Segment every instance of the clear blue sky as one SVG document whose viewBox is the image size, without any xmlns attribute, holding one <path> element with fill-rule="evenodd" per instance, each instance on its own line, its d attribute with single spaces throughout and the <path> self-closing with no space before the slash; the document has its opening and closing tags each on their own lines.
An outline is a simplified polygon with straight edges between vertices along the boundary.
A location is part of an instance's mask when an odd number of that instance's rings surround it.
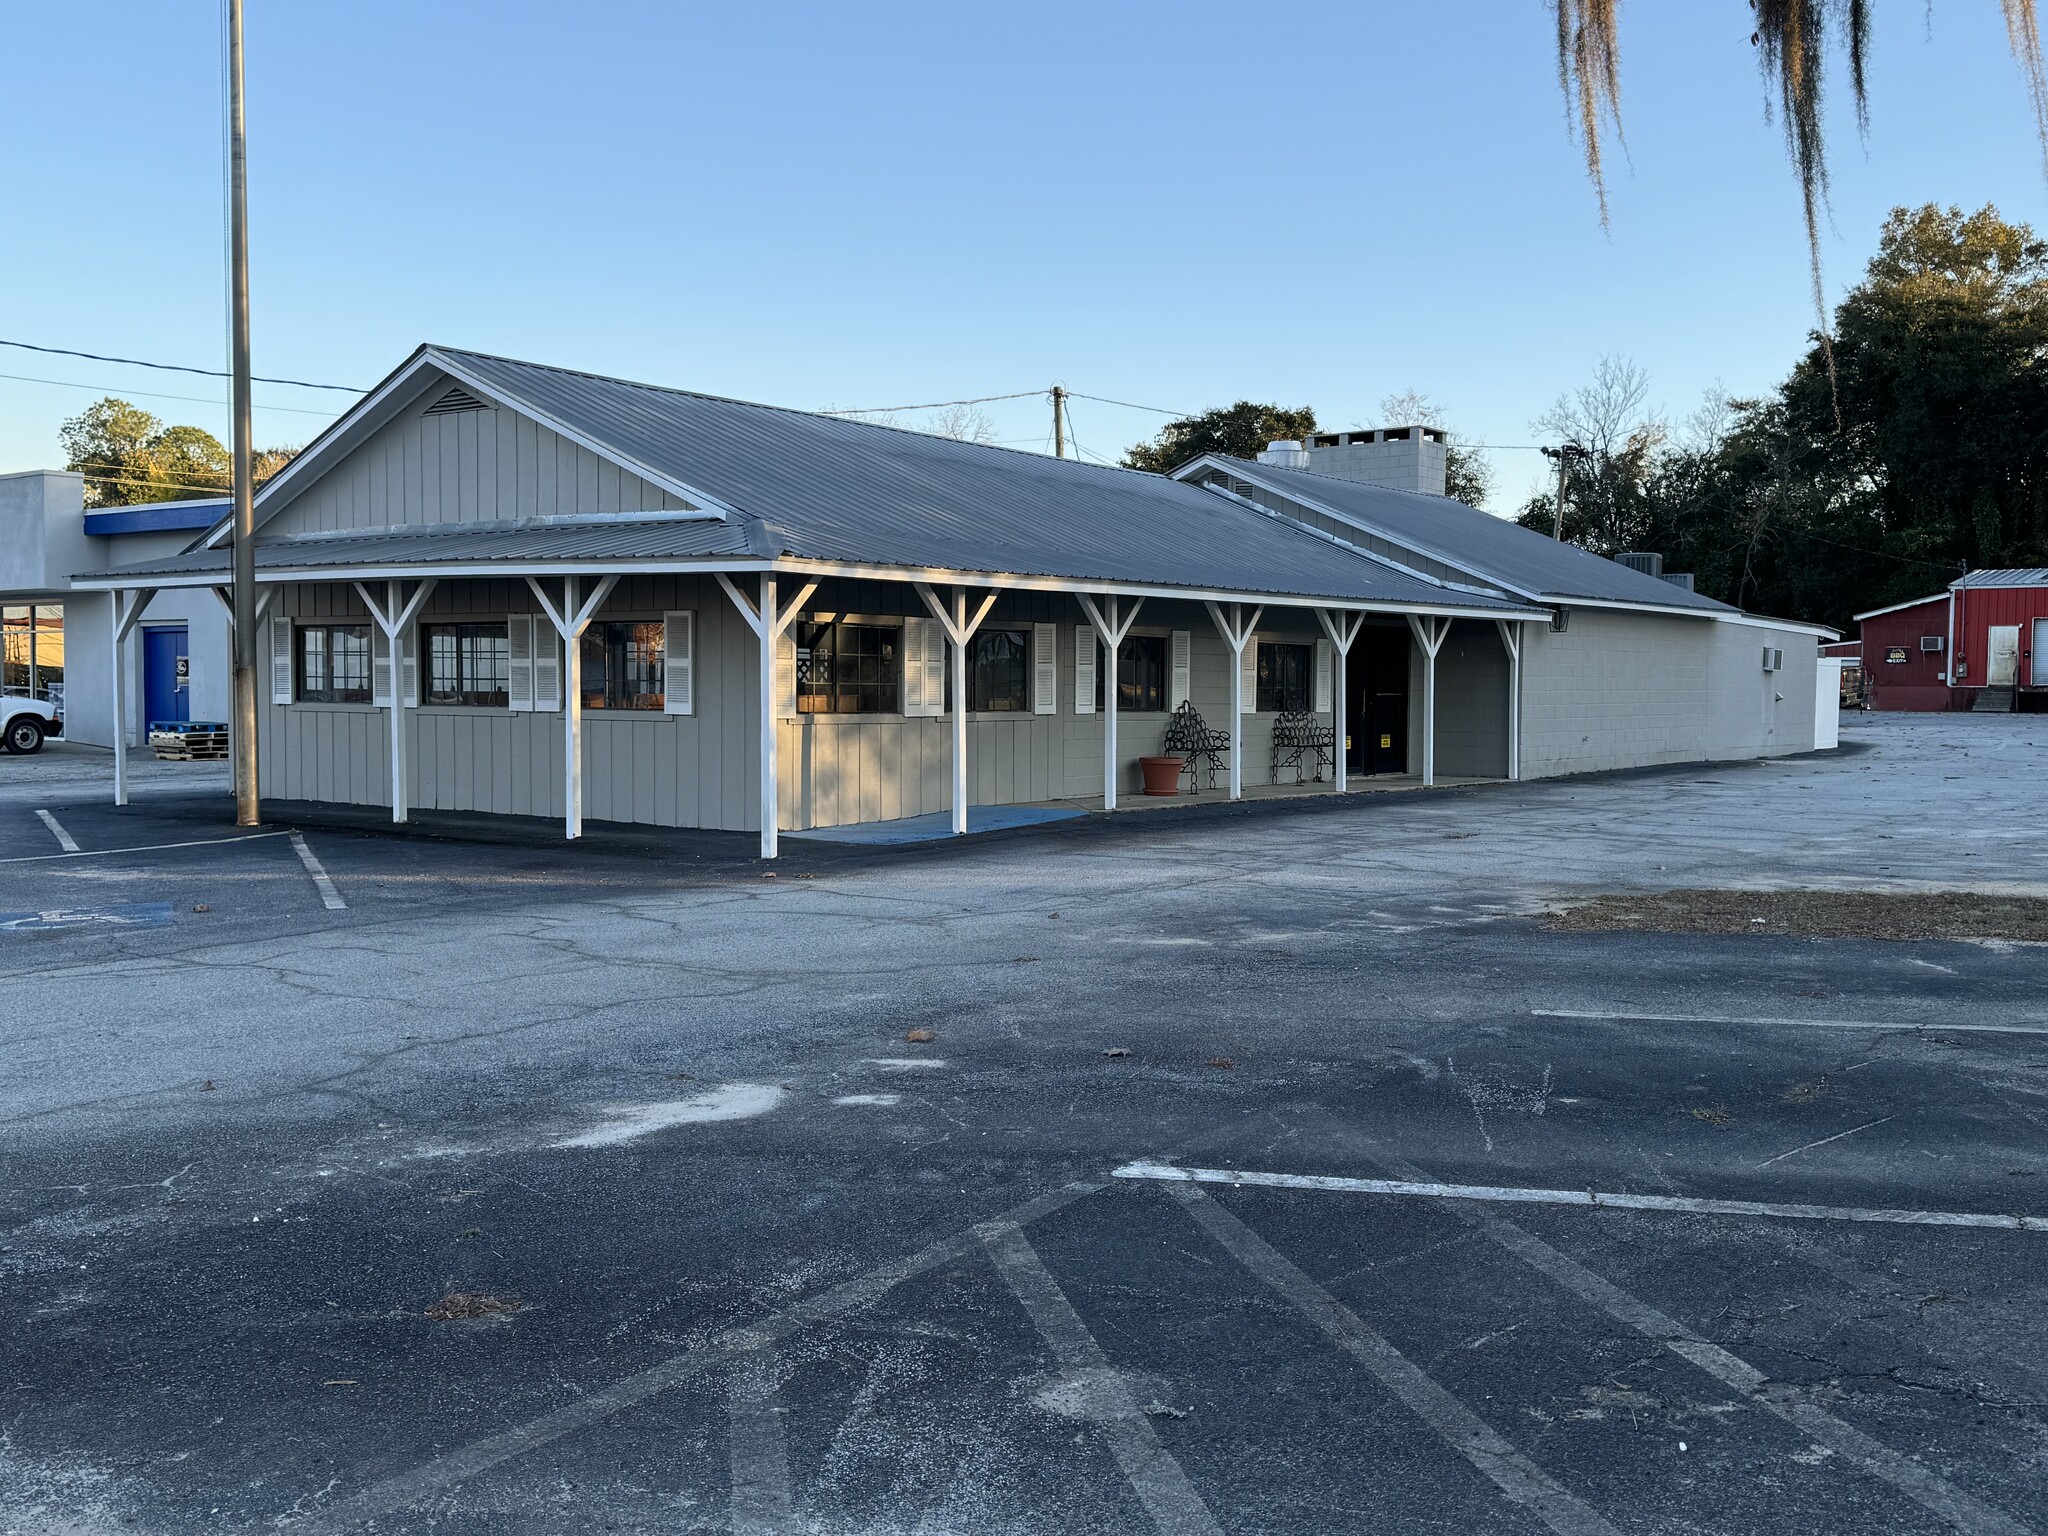
<svg viewBox="0 0 2048 1536">
<path fill-rule="evenodd" d="M 1739 394 L 1780 378 L 1812 321 L 1796 190 L 1756 72 L 1742 0 L 1636 0 L 1624 6 L 1627 154 L 1613 154 L 1612 231 L 1603 234 L 1555 83 L 1549 14 L 1539 0 L 1228 4 L 1205 0 L 703 5 L 657 0 L 352 0 L 343 6 L 247 0 L 256 371 L 369 386 L 425 339 L 803 408 L 889 405 L 1066 385 L 1087 393 L 1187 410 L 1247 397 L 1313 405 L 1328 426 L 1370 425 L 1389 390 L 1426 391 L 1470 440 L 1529 443 L 1529 420 L 1608 352 L 1642 363 L 1661 407 L 1680 417 L 1716 379 Z M 217 367 L 225 353 L 218 5 L 212 0 L 3 1 L 8 87 L 0 96 L 0 337 Z M 1836 88 L 1831 294 L 1856 277 L 1892 204 L 1987 201 L 2047 229 L 2041 158 L 1995 0 L 1882 0 L 1876 7 L 1871 136 L 1857 141 L 1842 72 Z M 164 416 L 227 433 L 225 408 L 140 393 L 223 397 L 215 382 L 0 349 L 0 371 L 90 384 L 78 390 L 0 380 L 0 470 L 59 464 L 58 423 L 111 385 Z M 258 442 L 305 441 L 340 397 L 260 387 Z M 1161 418 L 1078 401 L 1074 429 L 1086 451 L 1111 459 Z M 1044 445 L 1047 407 L 1036 399 L 989 407 L 1007 441 Z M 1541 473 L 1534 454 L 1498 453 L 1500 511 Z"/>
</svg>

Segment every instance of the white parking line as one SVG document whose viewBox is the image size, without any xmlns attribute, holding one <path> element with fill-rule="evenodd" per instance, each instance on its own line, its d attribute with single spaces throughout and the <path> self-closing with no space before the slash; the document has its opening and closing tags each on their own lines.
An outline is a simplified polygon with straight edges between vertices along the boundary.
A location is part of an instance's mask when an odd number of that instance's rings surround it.
<svg viewBox="0 0 2048 1536">
<path fill-rule="evenodd" d="M 38 809 L 35 814 L 55 836 L 63 850 L 68 853 L 77 853 L 81 851 L 79 845 L 48 809 Z"/>
<path fill-rule="evenodd" d="M 866 1308 L 898 1286 L 968 1254 L 978 1245 L 979 1229 L 969 1229 L 935 1241 L 919 1251 L 802 1298 L 747 1327 L 730 1329 L 638 1372 L 471 1443 L 451 1449 L 414 1468 L 389 1476 L 300 1519 L 291 1528 L 297 1536 L 339 1536 L 383 1515 L 391 1514 L 490 1468 L 654 1398 L 723 1363 L 735 1361 L 773 1342 Z M 1015 1207 L 1002 1220 L 1024 1226 L 1101 1189 L 1100 1181 L 1077 1181 Z"/>
<path fill-rule="evenodd" d="M 1119 1466 L 1162 1536 L 1222 1536 L 1221 1527 L 1187 1478 L 1065 1294 L 1013 1220 L 984 1224 L 979 1233 L 999 1274 L 1018 1299 L 1064 1369 L 1089 1374 L 1110 1401 L 1099 1425 Z"/>
<path fill-rule="evenodd" d="M 217 838 L 192 840 L 156 845 L 144 845 L 122 848 L 61 853 L 53 855 L 16 856 L 0 859 L 0 864 L 56 861 L 78 858 L 88 858 L 226 844 L 290 835 L 283 830 Z"/>
<path fill-rule="evenodd" d="M 318 859 L 311 850 L 301 833 L 293 831 L 289 835 L 299 858 L 311 875 L 325 906 L 330 910 L 345 910 L 347 905 Z"/>
<path fill-rule="evenodd" d="M 799 1529 L 794 1516 L 786 1440 L 778 1397 L 779 1385 L 774 1341 L 767 1340 L 740 1361 L 728 1389 L 728 1448 L 731 1480 L 730 1523 L 733 1536 L 790 1536 Z"/>
<path fill-rule="evenodd" d="M 1751 1364 L 1624 1291 L 1506 1219 L 1486 1212 L 1471 1212 L 1464 1218 L 1489 1233 L 1499 1244 L 1566 1289 L 1739 1392 L 1755 1406 L 1791 1424 L 1810 1439 L 1889 1484 L 1956 1529 L 1977 1536 L 2032 1536 L 2030 1527 L 2004 1514 L 1915 1461 L 1767 1378 Z"/>
<path fill-rule="evenodd" d="M 1227 1252 L 1290 1304 L 1331 1341 L 1360 1362 L 1370 1374 L 1512 1500 L 1562 1536 L 1620 1536 L 1616 1527 L 1551 1477 L 1385 1339 L 1250 1228 L 1191 1183 L 1171 1185 L 1169 1191 Z"/>
<path fill-rule="evenodd" d="M 1974 1033 L 2048 1035 L 2048 1023 L 1980 1024 L 1954 1024 L 1917 1021 L 1873 1021 L 1780 1017 L 1760 1017 L 1664 1014 L 1623 1010 L 1615 1011 L 1530 1009 L 1531 1016 L 1577 1020 L 1704 1024 L 1769 1027 L 1797 1027 L 1856 1031 Z"/>
<path fill-rule="evenodd" d="M 2016 1214 L 1864 1208 L 1574 1190 L 1451 1184 L 1424 1181 L 1377 1179 L 1183 1167 L 1137 1161 L 1112 1170 L 1117 1178 L 1504 1203 L 1537 1203 L 1638 1210 L 1894 1224 L 1910 1224 L 2048 1232 L 2048 1217 Z"/>
</svg>

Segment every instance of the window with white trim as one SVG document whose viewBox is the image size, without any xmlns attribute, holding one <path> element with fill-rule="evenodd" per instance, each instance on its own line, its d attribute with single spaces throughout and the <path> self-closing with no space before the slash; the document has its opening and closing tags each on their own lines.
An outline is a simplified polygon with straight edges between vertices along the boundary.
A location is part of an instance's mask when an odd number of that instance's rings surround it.
<svg viewBox="0 0 2048 1536">
<path fill-rule="evenodd" d="M 429 704 L 505 708 L 509 705 L 510 642 L 506 621 L 420 625 L 421 643 L 427 662 L 427 688 L 425 702 Z"/>
<path fill-rule="evenodd" d="M 833 621 L 798 621 L 791 625 L 795 655 L 795 702 L 798 715 L 899 713 L 902 687 L 902 631 L 900 626 Z"/>
<path fill-rule="evenodd" d="M 371 699 L 371 643 L 368 624 L 301 624 L 294 627 L 296 699 L 305 703 L 369 703 Z"/>
<path fill-rule="evenodd" d="M 1313 667 L 1313 648 L 1308 643 L 1258 643 L 1256 699 L 1256 710 L 1262 713 L 1298 713 L 1310 710 Z"/>
<path fill-rule="evenodd" d="M 664 711 L 665 625 L 660 621 L 595 621 L 589 624 L 581 639 L 582 702 L 585 709 Z"/>
</svg>

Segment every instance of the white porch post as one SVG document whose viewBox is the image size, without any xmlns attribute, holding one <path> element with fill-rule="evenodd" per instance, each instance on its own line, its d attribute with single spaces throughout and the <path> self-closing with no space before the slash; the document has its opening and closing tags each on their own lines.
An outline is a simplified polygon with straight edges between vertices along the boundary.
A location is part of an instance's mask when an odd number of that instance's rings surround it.
<svg viewBox="0 0 2048 1536">
<path fill-rule="evenodd" d="M 403 638 L 437 583 L 433 578 L 421 580 L 410 599 L 403 599 L 403 583 L 397 579 L 387 580 L 384 602 L 380 605 L 363 582 L 354 583 L 357 593 L 385 638 L 389 681 L 390 717 L 390 771 L 393 823 L 403 823 L 409 819 L 409 797 L 407 783 Z M 416 668 L 424 665 L 425 658 L 416 657 Z"/>
<path fill-rule="evenodd" d="M 122 807 L 129 803 L 127 780 L 127 739 L 129 723 L 128 672 L 126 641 L 155 592 L 153 588 L 110 590 L 112 741 L 114 753 L 114 804 Z"/>
<path fill-rule="evenodd" d="M 618 582 L 618 574 L 603 576 L 587 598 L 583 596 L 580 576 L 564 576 L 563 604 L 558 611 L 536 578 L 528 575 L 526 582 L 564 644 L 564 665 L 565 839 L 573 840 L 581 836 L 583 816 L 583 765 L 580 638 L 594 615 Z"/>
<path fill-rule="evenodd" d="M 1335 765 L 1335 788 L 1340 793 L 1348 792 L 1348 653 L 1365 623 L 1365 614 L 1361 611 L 1318 609 L 1317 616 L 1335 651 L 1335 688 L 1333 696 L 1333 730 Z"/>
<path fill-rule="evenodd" d="M 1407 620 L 1424 654 L 1422 782 L 1426 788 L 1434 784 L 1434 735 L 1436 712 L 1436 662 L 1438 653 L 1449 632 L 1452 621 L 1448 618 L 1421 617 L 1410 613 Z"/>
<path fill-rule="evenodd" d="M 776 578 L 770 570 L 759 573 L 758 601 L 749 599 L 724 571 L 713 574 L 759 642 L 760 734 L 760 856 L 766 860 L 779 856 L 779 780 L 777 760 L 775 674 L 780 635 L 818 588 L 818 582 L 809 580 L 785 606 L 779 604 Z"/>
<path fill-rule="evenodd" d="M 1496 623 L 1510 662 L 1510 676 L 1508 734 L 1508 780 L 1515 781 L 1520 779 L 1520 756 L 1522 729 L 1522 652 L 1523 632 L 1519 621 L 1500 619 Z"/>
<path fill-rule="evenodd" d="M 1116 807 L 1117 777 L 1118 657 L 1119 648 L 1143 606 L 1144 598 L 1134 599 L 1128 614 L 1120 614 L 1120 601 L 1114 594 L 1103 594 L 1107 616 L 1088 593 L 1076 593 L 1077 597 L 1088 614 L 1106 654 L 1106 672 L 1097 673 L 1103 678 L 1105 743 L 1104 755 L 1105 775 L 1104 810 L 1112 812 Z"/>
<path fill-rule="evenodd" d="M 1206 604 L 1212 620 L 1231 653 L 1230 682 L 1230 725 L 1231 745 L 1228 798 L 1237 800 L 1242 798 L 1242 767 L 1244 751 L 1242 679 L 1244 647 L 1250 642 L 1263 613 L 1263 605 L 1254 607 L 1248 622 L 1244 617 L 1242 603 L 1231 603 L 1227 619 L 1219 603 L 1211 601 Z"/>
<path fill-rule="evenodd" d="M 950 613 L 929 583 L 919 582 L 917 590 L 950 642 L 953 701 L 952 724 L 952 832 L 963 836 L 968 829 L 966 649 L 997 599 L 993 591 L 986 595 L 970 621 L 967 610 L 967 590 L 963 585 L 954 587 Z"/>
</svg>

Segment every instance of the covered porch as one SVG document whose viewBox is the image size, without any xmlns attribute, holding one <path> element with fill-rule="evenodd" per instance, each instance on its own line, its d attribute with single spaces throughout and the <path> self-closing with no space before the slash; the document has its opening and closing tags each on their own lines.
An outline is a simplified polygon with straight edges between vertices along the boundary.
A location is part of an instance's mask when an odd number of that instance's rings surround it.
<svg viewBox="0 0 2048 1536">
<path fill-rule="evenodd" d="M 638 531 L 541 528 L 520 539 L 439 532 L 259 544 L 258 575 L 270 673 L 258 730 L 262 793 L 279 798 L 385 805 L 400 824 L 414 807 L 559 816 L 565 838 L 579 837 L 585 819 L 758 831 L 761 857 L 776 857 L 781 835 L 944 817 L 944 835 L 965 835 L 973 807 L 1122 810 L 1519 777 L 1521 634 L 1548 611 L 1449 589 L 1427 604 L 795 560 L 695 559 L 591 549 Z M 1137 759 L 1161 753 L 1175 712 L 1195 710 L 1220 740 L 1215 784 L 1175 799 L 1140 795 Z M 223 584 L 226 550 L 201 550 L 154 568 L 109 574 L 115 666 L 157 591 Z M 1274 748 L 1275 720 L 1307 716 L 1339 748 L 1296 783 Z M 1353 722 L 1361 700 L 1397 700 L 1403 721 L 1397 763 L 1366 751 Z M 1485 652 L 1484 687 L 1459 681 L 1477 664 L 1459 653 Z M 115 799 L 126 802 L 125 744 L 117 748 Z"/>
</svg>

